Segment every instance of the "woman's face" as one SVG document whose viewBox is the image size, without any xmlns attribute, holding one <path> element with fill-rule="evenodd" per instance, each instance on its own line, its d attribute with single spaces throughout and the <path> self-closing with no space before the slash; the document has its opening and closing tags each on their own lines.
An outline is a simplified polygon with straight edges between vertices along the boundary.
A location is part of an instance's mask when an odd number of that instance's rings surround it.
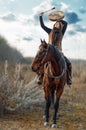
<svg viewBox="0 0 86 130">
<path fill-rule="evenodd" d="M 57 21 L 54 25 L 54 28 L 55 26 L 58 30 L 59 29 L 61 28 L 60 24 L 61 23 Z"/>
</svg>

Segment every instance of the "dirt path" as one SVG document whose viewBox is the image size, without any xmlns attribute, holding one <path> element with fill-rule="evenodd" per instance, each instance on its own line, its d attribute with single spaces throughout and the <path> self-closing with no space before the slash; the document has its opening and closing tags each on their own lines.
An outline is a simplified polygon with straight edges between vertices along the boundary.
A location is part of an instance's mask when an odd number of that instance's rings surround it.
<svg viewBox="0 0 86 130">
<path fill-rule="evenodd" d="M 45 109 L 41 108 L 36 108 L 34 109 L 30 109 L 26 111 L 24 112 L 26 113 L 21 113 L 7 114 L 2 118 L 0 120 L 0 130 L 51 130 L 52 120 L 53 109 L 50 110 L 50 125 L 48 127 L 44 127 L 43 124 L 43 120 L 42 115 L 43 117 L 43 110 Z M 83 108 L 78 108 L 66 103 L 63 104 L 61 101 L 61 104 L 59 114 L 59 118 L 57 122 L 58 125 L 57 130 L 86 130 L 86 110 Z M 64 104 L 64 109 L 63 107 Z"/>
<path fill-rule="evenodd" d="M 59 118 L 57 122 L 57 126 L 58 126 L 56 130 L 86 130 L 86 98 L 85 90 L 86 86 L 84 83 L 81 88 L 74 86 L 70 89 L 67 87 L 64 92 L 61 98 L 60 103 L 59 114 Z M 23 111 L 19 111 L 15 113 L 7 114 L 4 115 L 3 118 L 0 118 L 0 130 L 51 130 L 54 128 L 51 128 L 52 122 L 53 109 L 51 107 L 50 112 L 50 125 L 48 127 L 44 127 L 43 124 L 44 123 L 43 118 L 44 107 L 43 103 L 42 106 L 38 106 L 37 104 L 32 106 L 30 105 L 31 107 L 30 108 Z"/>
</svg>

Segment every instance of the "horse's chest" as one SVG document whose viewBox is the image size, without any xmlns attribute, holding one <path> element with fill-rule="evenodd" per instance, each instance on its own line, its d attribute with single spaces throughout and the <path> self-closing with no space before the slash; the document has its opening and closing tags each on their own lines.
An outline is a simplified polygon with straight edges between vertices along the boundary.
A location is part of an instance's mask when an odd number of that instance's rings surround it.
<svg viewBox="0 0 86 130">
<path fill-rule="evenodd" d="M 60 79 L 56 78 L 55 77 L 54 81 L 56 85 L 57 87 L 60 81 Z"/>
</svg>

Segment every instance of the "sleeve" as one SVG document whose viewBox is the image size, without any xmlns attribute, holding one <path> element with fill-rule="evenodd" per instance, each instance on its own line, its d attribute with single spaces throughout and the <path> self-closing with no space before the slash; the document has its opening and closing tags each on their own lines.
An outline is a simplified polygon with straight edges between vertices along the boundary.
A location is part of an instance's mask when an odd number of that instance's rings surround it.
<svg viewBox="0 0 86 130">
<path fill-rule="evenodd" d="M 65 32 L 67 28 L 67 22 L 63 20 L 61 20 L 61 22 L 63 25 L 62 34 L 64 35 Z"/>
<path fill-rule="evenodd" d="M 45 26 L 43 20 L 42 16 L 39 17 L 41 27 L 49 34 L 51 31 L 51 29 Z"/>
</svg>

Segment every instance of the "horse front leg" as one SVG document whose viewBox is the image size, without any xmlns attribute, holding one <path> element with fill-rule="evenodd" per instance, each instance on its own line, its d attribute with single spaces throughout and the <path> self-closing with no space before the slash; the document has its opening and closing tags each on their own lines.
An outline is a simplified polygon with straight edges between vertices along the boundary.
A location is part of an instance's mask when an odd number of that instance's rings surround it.
<svg viewBox="0 0 86 130">
<path fill-rule="evenodd" d="M 54 110 L 53 121 L 52 128 L 56 128 L 57 127 L 56 123 L 57 119 L 57 115 L 59 107 L 59 99 L 56 99 L 54 106 Z"/>
<path fill-rule="evenodd" d="M 56 91 L 56 100 L 54 104 L 54 110 L 53 121 L 52 128 L 56 128 L 58 126 L 56 124 L 58 111 L 59 107 L 59 103 L 60 97 L 63 91 L 62 89 L 58 89 L 60 90 Z"/>
<path fill-rule="evenodd" d="M 45 109 L 45 119 L 44 126 L 48 126 L 49 124 L 49 110 L 51 103 L 51 97 L 49 93 L 49 91 L 45 91 L 45 102 L 46 100 Z"/>
</svg>

